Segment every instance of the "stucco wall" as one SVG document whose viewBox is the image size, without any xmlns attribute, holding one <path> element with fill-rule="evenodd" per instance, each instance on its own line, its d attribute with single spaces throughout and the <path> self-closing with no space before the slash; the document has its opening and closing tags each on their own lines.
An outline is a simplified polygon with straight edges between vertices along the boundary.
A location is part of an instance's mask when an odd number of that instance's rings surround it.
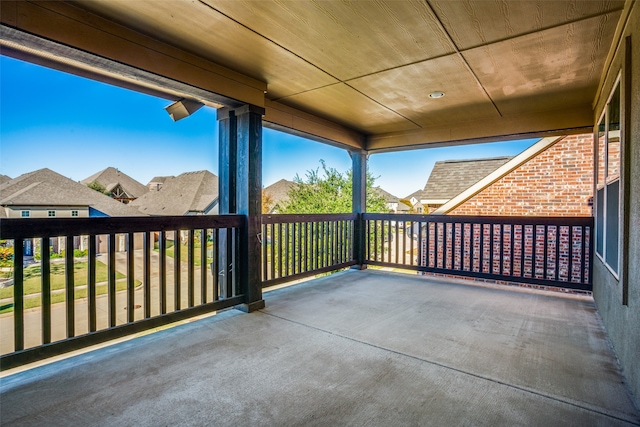
<svg viewBox="0 0 640 427">
<path fill-rule="evenodd" d="M 520 166 L 454 209 L 448 212 L 449 215 L 489 215 L 522 216 L 530 215 L 541 216 L 592 216 L 590 202 L 593 192 L 593 134 L 582 135 L 568 136 Z"/>
<path fill-rule="evenodd" d="M 596 256 L 594 263 L 594 297 L 597 307 L 622 366 L 631 390 L 635 395 L 636 403 L 640 405 L 640 189 L 640 104 L 640 4 L 636 2 L 630 16 L 624 35 L 632 37 L 632 80 L 631 95 L 627 104 L 623 99 L 623 108 L 627 109 L 628 119 L 623 122 L 623 126 L 629 126 L 630 138 L 624 142 L 629 154 L 625 161 L 629 168 L 629 173 L 624 179 L 623 185 L 627 185 L 629 197 L 629 208 L 627 212 L 629 217 L 628 235 L 621 231 L 622 242 L 621 253 L 627 252 L 629 259 L 627 268 L 622 267 L 620 281 L 615 278 Z M 625 39 L 623 36 L 612 61 L 605 70 L 607 79 L 595 110 L 595 123 L 599 118 L 608 95 L 611 91 L 619 72 L 624 67 Z M 628 285 L 628 304 L 623 306 L 623 284 Z M 626 69 L 623 79 L 629 76 L 630 70 Z"/>
</svg>

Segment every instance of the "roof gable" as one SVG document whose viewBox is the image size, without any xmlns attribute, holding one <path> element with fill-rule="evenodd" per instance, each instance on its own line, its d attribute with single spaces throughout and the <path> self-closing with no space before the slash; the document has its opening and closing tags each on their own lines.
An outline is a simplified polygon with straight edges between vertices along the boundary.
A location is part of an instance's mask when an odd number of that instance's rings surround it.
<svg viewBox="0 0 640 427">
<path fill-rule="evenodd" d="M 462 160 L 449 160 L 436 162 L 420 197 L 428 203 L 429 200 L 448 200 L 456 196 L 512 159 L 512 157 L 497 157 L 493 158 Z"/>
<path fill-rule="evenodd" d="M 445 214 L 466 201 L 495 182 L 533 158 L 543 151 L 565 138 L 564 135 L 559 137 L 548 137 L 542 139 L 492 172 L 460 193 L 438 208 L 433 214 Z"/>
<path fill-rule="evenodd" d="M 149 191 L 141 197 L 129 204 L 136 207 L 143 213 L 151 215 L 175 215 L 198 214 L 209 214 L 217 201 L 218 197 L 218 177 L 205 169 L 205 171 L 187 172 L 175 177 L 166 177 L 161 188 L 155 191 Z"/>
<path fill-rule="evenodd" d="M 399 198 L 393 195 L 380 187 L 373 187 L 372 190 L 374 192 L 384 199 L 385 203 L 397 203 L 399 202 Z"/>
<path fill-rule="evenodd" d="M 137 198 L 145 194 L 149 191 L 147 187 L 124 173 L 113 167 L 109 167 L 88 177 L 81 181 L 82 184 L 88 185 L 95 181 L 96 181 L 105 187 L 110 193 L 115 189 L 119 195 L 113 195 L 116 197 Z"/>
</svg>

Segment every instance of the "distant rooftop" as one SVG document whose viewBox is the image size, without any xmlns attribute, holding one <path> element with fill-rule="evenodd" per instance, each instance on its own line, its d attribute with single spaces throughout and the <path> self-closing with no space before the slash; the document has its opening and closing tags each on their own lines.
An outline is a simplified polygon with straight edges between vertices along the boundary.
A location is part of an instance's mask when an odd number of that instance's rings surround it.
<svg viewBox="0 0 640 427">
<path fill-rule="evenodd" d="M 0 185 L 0 205 L 29 206 L 89 206 L 109 216 L 133 216 L 142 215 L 138 211 L 82 184 L 65 177 L 49 169 L 45 168 L 24 174 Z"/>
<path fill-rule="evenodd" d="M 141 197 L 131 202 L 129 206 L 135 206 L 140 212 L 150 215 L 180 215 L 215 214 L 214 209 L 218 199 L 218 177 L 209 171 L 187 172 L 177 176 L 165 177 L 161 188 L 156 191 L 148 191 Z"/>
<path fill-rule="evenodd" d="M 384 199 L 385 203 L 399 203 L 399 198 L 393 195 L 380 187 L 374 187 L 373 186 L 372 191 L 378 194 Z"/>
<path fill-rule="evenodd" d="M 119 186 L 126 198 L 133 199 L 137 198 L 145 194 L 149 191 L 147 187 L 114 167 L 109 167 L 92 175 L 81 181 L 82 184 L 88 185 L 95 181 L 105 187 L 107 191 L 112 192 Z"/>
<path fill-rule="evenodd" d="M 449 160 L 436 162 L 421 195 L 421 200 L 448 200 L 456 196 L 506 163 L 514 157 L 498 157 L 478 159 L 458 160 Z"/>
<path fill-rule="evenodd" d="M 266 196 L 270 199 L 271 205 L 268 210 L 271 212 L 278 206 L 282 206 L 288 202 L 289 198 L 288 194 L 290 190 L 295 184 L 294 182 L 282 179 L 267 187 L 263 189 Z"/>
</svg>

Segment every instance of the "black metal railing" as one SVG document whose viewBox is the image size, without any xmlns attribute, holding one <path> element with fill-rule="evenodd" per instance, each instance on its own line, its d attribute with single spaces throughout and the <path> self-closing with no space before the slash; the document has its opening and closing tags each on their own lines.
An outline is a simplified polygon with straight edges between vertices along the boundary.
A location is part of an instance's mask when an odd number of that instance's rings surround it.
<svg viewBox="0 0 640 427">
<path fill-rule="evenodd" d="M 347 267 L 355 264 L 353 256 L 353 243 L 354 223 L 357 218 L 357 214 L 329 214 L 287 215 L 262 215 L 262 279 L 263 287 L 271 286 L 288 281 L 310 276 Z"/>
<path fill-rule="evenodd" d="M 591 291 L 593 240 L 593 217 L 488 217 L 376 214 L 363 214 L 366 237 L 365 263 L 419 271 L 554 286 Z"/>
<path fill-rule="evenodd" d="M 245 303 L 234 266 L 239 258 L 237 239 L 246 223 L 245 217 L 236 214 L 226 216 L 38 219 L 3 219 L 0 225 L 0 235 L 13 249 L 13 271 L 4 274 L 12 276 L 14 285 L 0 290 L 0 325 L 3 332 L 0 363 L 3 369 L 194 316 Z"/>
</svg>

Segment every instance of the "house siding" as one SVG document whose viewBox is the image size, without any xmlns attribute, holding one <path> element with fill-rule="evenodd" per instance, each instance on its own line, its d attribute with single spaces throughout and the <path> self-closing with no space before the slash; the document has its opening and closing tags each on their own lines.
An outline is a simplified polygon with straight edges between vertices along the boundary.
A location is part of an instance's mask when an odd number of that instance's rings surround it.
<svg viewBox="0 0 640 427">
<path fill-rule="evenodd" d="M 506 175 L 447 213 L 451 215 L 551 216 L 592 216 L 593 178 L 593 134 L 584 134 L 566 137 Z"/>
<path fill-rule="evenodd" d="M 49 218 L 48 211 L 55 211 L 55 217 L 60 218 L 72 218 L 73 216 L 72 212 L 77 210 L 78 215 L 74 217 L 87 217 L 89 216 L 89 209 L 85 206 L 74 207 L 62 206 L 14 206 L 10 207 L 6 207 L 6 214 L 8 218 L 22 218 L 22 211 L 28 211 L 29 215 L 28 218 Z"/>
<path fill-rule="evenodd" d="M 628 232 L 621 228 L 619 245 L 622 263 L 619 278 L 615 277 L 598 256 L 594 256 L 593 275 L 593 295 L 598 310 L 619 360 L 629 387 L 634 394 L 636 404 L 640 405 L 640 337 L 638 331 L 640 324 L 640 193 L 640 131 L 640 86 L 640 22 L 640 3 L 636 2 L 632 7 L 627 25 L 615 50 L 615 54 L 605 68 L 606 79 L 594 113 L 594 122 L 596 123 L 613 88 L 619 71 L 623 70 L 623 81 L 629 78 L 630 90 L 628 96 L 623 96 L 624 113 L 623 128 L 629 137 L 623 143 L 625 148 L 623 164 L 628 168 L 627 174 L 623 174 L 623 185 L 627 193 L 627 212 L 620 226 L 626 223 Z M 630 68 L 625 63 L 625 39 L 628 36 L 632 37 Z M 626 285 L 628 292 L 628 299 L 624 305 L 623 292 Z"/>
</svg>

